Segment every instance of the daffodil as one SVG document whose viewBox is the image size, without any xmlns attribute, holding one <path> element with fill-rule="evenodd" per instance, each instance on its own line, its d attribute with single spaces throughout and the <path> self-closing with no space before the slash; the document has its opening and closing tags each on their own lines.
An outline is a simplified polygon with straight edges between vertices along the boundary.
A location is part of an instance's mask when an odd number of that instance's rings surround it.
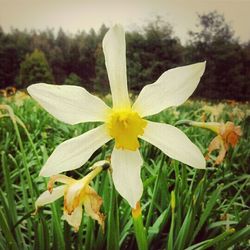
<svg viewBox="0 0 250 250">
<path fill-rule="evenodd" d="M 102 203 L 102 199 L 96 192 L 89 184 L 93 178 L 109 165 L 108 161 L 100 161 L 95 163 L 91 172 L 80 180 L 77 180 L 67 176 L 60 174 L 52 176 L 51 177 L 48 183 L 48 190 L 42 193 L 36 201 L 35 205 L 37 211 L 39 207 L 40 207 L 53 202 L 58 199 L 64 196 L 64 213 L 63 217 L 70 225 L 74 227 L 75 231 L 78 231 L 80 225 L 82 220 L 82 206 L 84 206 L 86 214 L 98 222 L 104 230 L 104 215 L 99 211 Z M 54 182 L 60 182 L 64 184 L 55 188 L 54 187 Z"/>
<path fill-rule="evenodd" d="M 113 108 L 108 107 L 102 100 L 91 94 L 81 87 L 64 85 L 60 86 L 41 83 L 35 84 L 28 87 L 29 94 L 45 109 L 56 118 L 68 124 L 76 124 L 84 122 L 92 122 L 96 121 L 103 122 L 103 124 L 77 137 L 65 141 L 56 148 L 43 167 L 40 173 L 41 176 L 49 176 L 81 167 L 90 157 L 94 152 L 104 144 L 113 139 L 115 140 L 115 145 L 111 156 L 112 176 L 116 190 L 128 201 L 131 207 L 135 207 L 137 202 L 141 197 L 143 189 L 140 172 L 143 161 L 139 151 L 140 143 L 138 138 L 145 140 L 157 147 L 170 157 L 196 168 L 205 168 L 205 160 L 198 147 L 194 145 L 182 131 L 170 125 L 149 121 L 144 118 L 158 113 L 166 108 L 184 103 L 196 88 L 205 69 L 205 62 L 174 68 L 163 73 L 155 83 L 143 87 L 133 106 L 130 101 L 127 87 L 125 33 L 121 25 L 116 25 L 108 31 L 103 40 L 103 48 L 112 96 Z"/>
<path fill-rule="evenodd" d="M 235 126 L 233 122 L 228 122 L 224 123 L 211 123 L 213 124 L 208 123 L 207 125 L 210 130 L 214 131 L 217 135 L 210 143 L 208 149 L 208 153 L 206 157 L 208 159 L 209 159 L 212 152 L 219 149 L 219 153 L 217 157 L 216 156 L 215 164 L 221 164 L 224 159 L 228 150 L 230 145 L 232 146 L 230 147 L 235 147 L 238 142 L 239 138 L 242 134 L 242 132 L 240 126 Z"/>
<path fill-rule="evenodd" d="M 221 115 L 223 112 L 225 105 L 222 103 L 220 103 L 220 104 L 212 106 L 206 105 L 205 105 L 201 108 L 205 111 L 205 115 L 207 112 L 210 117 L 210 120 L 213 121 L 218 120 L 218 119 Z"/>
<path fill-rule="evenodd" d="M 215 164 L 219 164 L 222 163 L 225 157 L 230 145 L 232 146 L 230 147 L 235 147 L 238 142 L 239 138 L 242 134 L 241 127 L 239 126 L 235 126 L 235 124 L 234 123 L 229 121 L 225 123 L 211 122 L 202 122 L 188 121 L 184 121 L 178 124 L 186 124 L 192 126 L 208 129 L 216 134 L 216 136 L 210 143 L 208 147 L 208 152 L 206 158 L 207 159 L 209 159 L 212 152 L 219 149 L 219 153 L 215 160 Z"/>
</svg>

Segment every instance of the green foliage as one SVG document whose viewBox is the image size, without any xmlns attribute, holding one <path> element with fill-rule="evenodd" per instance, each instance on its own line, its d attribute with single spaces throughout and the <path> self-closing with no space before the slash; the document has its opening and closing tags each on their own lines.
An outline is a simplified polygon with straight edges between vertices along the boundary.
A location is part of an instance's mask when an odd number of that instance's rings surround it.
<svg viewBox="0 0 250 250">
<path fill-rule="evenodd" d="M 127 34 L 126 38 L 127 48 L 127 62 L 128 80 L 130 89 L 137 92 L 146 84 L 154 82 L 164 71 L 182 64 L 183 60 L 183 49 L 178 38 L 174 37 L 172 28 L 169 24 L 165 22 L 160 18 L 156 18 L 156 20 L 148 24 L 144 29 L 144 33 L 142 34 L 136 31 Z"/>
<path fill-rule="evenodd" d="M 108 29 L 105 25 L 102 25 L 102 26 L 99 31 L 97 37 L 97 46 L 95 49 L 95 77 L 93 80 L 92 78 L 93 84 L 92 88 L 96 91 L 97 91 L 103 94 L 111 92 L 110 91 L 108 83 L 108 77 L 105 65 L 105 61 L 103 52 L 102 47 L 102 40 Z"/>
<path fill-rule="evenodd" d="M 188 62 L 207 61 L 207 65 L 204 77 L 203 78 L 202 84 L 200 84 L 195 92 L 197 96 L 213 99 L 221 99 L 222 96 L 225 99 L 249 100 L 250 96 L 249 84 L 250 84 L 248 61 L 249 48 L 246 46 L 241 46 L 238 40 L 234 37 L 234 33 L 231 28 L 226 22 L 223 16 L 216 12 L 212 12 L 204 15 L 199 15 L 199 24 L 200 32 L 190 32 L 191 38 L 187 47 L 186 55 L 186 59 Z"/>
<path fill-rule="evenodd" d="M 190 31 L 188 43 L 184 46 L 174 34 L 174 28 L 160 17 L 156 18 L 143 27 L 126 32 L 127 62 L 128 85 L 130 89 L 136 93 L 145 85 L 154 82 L 166 70 L 179 66 L 206 60 L 207 64 L 206 70 L 201 83 L 195 93 L 196 96 L 212 99 L 233 99 L 245 101 L 250 100 L 250 67 L 250 43 L 243 44 L 235 37 L 234 32 L 223 16 L 216 12 L 212 12 L 198 16 L 198 31 Z M 0 29 L 0 56 L 1 60 L 0 75 L 0 88 L 18 84 L 21 89 L 27 86 L 27 82 L 19 81 L 20 64 L 26 59 L 25 55 L 38 49 L 44 53 L 53 73 L 55 82 L 61 85 L 72 72 L 81 78 L 81 85 L 90 90 L 99 91 L 103 94 L 109 92 L 108 80 L 102 48 L 102 40 L 108 28 L 103 24 L 98 31 L 92 29 L 88 32 L 82 31 L 74 35 L 66 33 L 61 29 L 56 33 L 50 29 L 43 31 L 21 31 L 14 29 L 7 33 Z M 28 83 L 35 82 L 28 79 Z"/>
<path fill-rule="evenodd" d="M 39 82 L 53 83 L 53 77 L 52 73 L 45 56 L 43 52 L 37 49 L 31 54 L 28 54 L 23 62 L 21 63 L 20 68 L 20 82 L 23 87 L 26 87 L 31 84 Z"/>
<path fill-rule="evenodd" d="M 19 107 L 12 103 L 12 107 L 16 116 L 1 109 L 1 114 L 8 115 L 0 119 L 0 150 L 1 154 L 0 165 L 0 249 L 130 249 L 137 249 L 136 241 L 131 213 L 131 209 L 126 201 L 120 197 L 114 188 L 110 172 L 104 172 L 93 181 L 93 187 L 103 199 L 102 211 L 106 216 L 104 234 L 96 222 L 84 215 L 80 229 L 77 234 L 61 219 L 63 202 L 59 200 L 52 205 L 40 209 L 37 215 L 32 215 L 35 200 L 46 188 L 46 179 L 38 176 L 39 171 L 49 155 L 59 143 L 74 136 L 79 135 L 95 126 L 89 123 L 70 126 L 56 120 L 42 109 L 32 100 L 28 99 Z M 249 248 L 250 229 L 249 196 L 249 160 L 250 152 L 248 144 L 250 139 L 249 126 L 249 105 L 241 105 L 234 107 L 223 103 L 224 108 L 218 121 L 231 119 L 242 126 L 244 133 L 235 149 L 228 151 L 225 161 L 215 169 L 208 162 L 206 170 L 196 170 L 169 158 L 164 155 L 156 148 L 142 141 L 140 150 L 144 160 L 141 175 L 143 181 L 144 191 L 141 202 L 142 210 L 142 219 L 148 235 L 147 241 L 149 249 L 174 249 L 179 250 L 186 249 L 190 250 L 213 249 L 219 250 L 234 249 L 243 250 Z M 174 125 L 179 119 L 200 119 L 204 105 L 214 104 L 196 101 L 187 103 L 177 108 L 168 109 L 160 114 L 152 117 L 151 120 L 165 122 Z M 214 135 L 208 131 L 190 127 L 180 127 L 204 153 Z M 112 145 L 109 144 L 96 151 L 85 166 L 66 174 L 75 178 L 80 178 L 88 172 L 88 168 L 96 161 L 110 157 Z M 173 206 L 173 194 L 175 199 L 175 206 Z"/>
<path fill-rule="evenodd" d="M 73 85 L 80 86 L 81 84 L 81 78 L 77 75 L 74 73 L 72 73 L 65 79 L 64 84 L 67 85 Z"/>
</svg>

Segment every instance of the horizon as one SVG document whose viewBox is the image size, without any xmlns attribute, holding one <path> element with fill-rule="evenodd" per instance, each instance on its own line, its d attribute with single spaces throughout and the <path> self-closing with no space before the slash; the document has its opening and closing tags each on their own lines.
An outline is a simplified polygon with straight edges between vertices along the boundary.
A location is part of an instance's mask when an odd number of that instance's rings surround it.
<svg viewBox="0 0 250 250">
<path fill-rule="evenodd" d="M 13 1 L 0 0 L 0 25 L 6 33 L 10 32 L 11 28 L 23 31 L 43 31 L 47 29 L 52 30 L 56 34 L 61 27 L 65 33 L 74 35 L 82 31 L 89 32 L 92 27 L 96 32 L 103 24 L 109 27 L 116 23 L 121 23 L 124 27 L 126 31 L 140 30 L 158 16 L 162 17 L 162 20 L 170 24 L 173 28 L 174 35 L 180 39 L 183 45 L 189 40 L 188 31 L 200 31 L 196 26 L 198 22 L 198 14 L 204 14 L 215 10 L 220 14 L 224 15 L 226 21 L 235 33 L 235 37 L 240 39 L 241 44 L 250 41 L 250 31 L 246 24 L 250 22 L 250 17 L 247 12 L 250 7 L 250 1 L 220 1 L 208 0 L 202 1 L 192 0 L 187 3 L 183 1 L 157 0 L 153 2 L 140 0 L 124 2 L 110 0 L 104 3 L 95 0 L 91 1 L 85 0 L 84 1 L 76 0 L 69 2 L 65 0 L 42 1 L 40 0 L 33 1 L 29 0 L 11 0 Z"/>
</svg>

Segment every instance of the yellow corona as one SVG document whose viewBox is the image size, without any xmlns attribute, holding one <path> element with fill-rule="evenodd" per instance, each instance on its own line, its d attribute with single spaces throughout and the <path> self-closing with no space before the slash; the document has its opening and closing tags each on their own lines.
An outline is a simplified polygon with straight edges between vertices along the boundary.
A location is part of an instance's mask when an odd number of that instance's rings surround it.
<svg viewBox="0 0 250 250">
<path fill-rule="evenodd" d="M 137 150 L 139 147 L 138 135 L 143 135 L 144 131 L 144 129 L 147 125 L 147 121 L 141 118 L 138 113 L 134 111 L 131 109 L 113 109 L 108 116 L 107 122 L 106 122 L 109 135 L 115 139 L 115 145 L 117 149 L 127 149 L 133 151 Z"/>
</svg>

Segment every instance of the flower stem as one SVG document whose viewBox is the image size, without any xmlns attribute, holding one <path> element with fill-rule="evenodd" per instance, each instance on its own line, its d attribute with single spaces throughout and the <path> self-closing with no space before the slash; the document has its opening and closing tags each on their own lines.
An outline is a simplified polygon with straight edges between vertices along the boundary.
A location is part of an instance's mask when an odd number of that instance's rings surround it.
<svg viewBox="0 0 250 250">
<path fill-rule="evenodd" d="M 184 125 L 197 127 L 207 129 L 212 131 L 217 134 L 219 134 L 221 124 L 217 122 L 199 122 L 188 120 L 181 120 L 174 124 L 177 126 L 180 125 Z"/>
<path fill-rule="evenodd" d="M 132 209 L 132 213 L 134 229 L 136 239 L 138 247 L 139 250 L 146 250 L 148 249 L 148 245 L 146 231 L 144 227 L 142 217 L 140 203 L 138 202 L 137 201 L 136 208 Z"/>
<path fill-rule="evenodd" d="M 91 167 L 92 171 L 83 178 L 87 183 L 88 183 L 98 175 L 102 170 L 106 170 L 110 167 L 110 163 L 107 161 L 103 161 L 105 160 L 101 161 L 100 161 L 96 163 Z"/>
<path fill-rule="evenodd" d="M 169 236 L 168 235 L 167 249 L 170 250 L 175 249 L 173 248 L 174 244 L 174 234 L 175 218 L 175 208 L 176 202 L 175 197 L 175 193 L 173 190 L 171 193 L 171 204 L 170 202 L 171 208 L 171 222 Z"/>
</svg>

